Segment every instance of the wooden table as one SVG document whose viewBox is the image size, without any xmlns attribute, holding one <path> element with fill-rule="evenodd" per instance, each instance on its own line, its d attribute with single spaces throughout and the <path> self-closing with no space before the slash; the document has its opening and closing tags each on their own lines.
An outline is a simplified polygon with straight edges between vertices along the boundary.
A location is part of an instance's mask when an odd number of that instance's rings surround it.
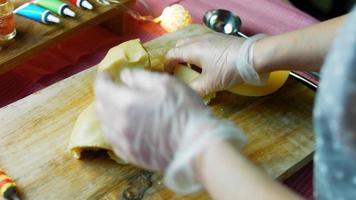
<svg viewBox="0 0 356 200">
<path fill-rule="evenodd" d="M 96 73 L 96 67 L 93 67 L 5 107 L 0 110 L 0 166 L 17 181 L 23 199 L 90 199 L 97 200 L 122 199 L 123 196 L 132 197 L 127 199 L 147 199 L 184 199 L 195 200 L 210 199 L 207 195 L 203 193 L 183 197 L 172 192 L 161 185 L 158 176 L 144 170 L 128 165 L 124 166 L 119 165 L 102 155 L 94 159 L 75 160 L 68 152 L 67 145 L 74 124 L 78 115 L 93 99 L 92 83 Z M 249 144 L 242 152 L 273 177 L 282 180 L 290 175 L 311 160 L 314 149 L 314 137 L 311 119 L 312 108 L 314 99 L 314 92 L 294 80 L 289 80 L 279 91 L 269 96 L 257 98 L 239 96 L 226 92 L 218 93 L 217 97 L 210 103 L 210 108 L 217 117 L 224 118 L 236 123 L 249 138 Z"/>
<path fill-rule="evenodd" d="M 103 6 L 92 0 L 90 1 L 94 6 L 94 10 L 90 11 L 77 8 L 73 6 L 71 7 L 77 15 L 75 18 L 61 17 L 62 22 L 60 24 L 52 25 L 46 25 L 24 18 L 25 17 L 15 15 L 15 20 L 17 32 L 18 32 L 15 40 L 2 50 L 0 50 L 0 74 L 1 74 L 11 69 L 37 53 L 42 50 L 63 40 L 80 31 L 83 31 L 90 27 L 104 22 L 112 18 L 116 17 L 115 23 L 109 26 L 115 27 L 119 27 L 123 24 L 120 19 L 124 9 L 117 4 L 110 6 Z M 30 0 L 14 0 L 16 7 Z M 126 2 L 130 0 L 122 0 L 122 2 Z"/>
</svg>

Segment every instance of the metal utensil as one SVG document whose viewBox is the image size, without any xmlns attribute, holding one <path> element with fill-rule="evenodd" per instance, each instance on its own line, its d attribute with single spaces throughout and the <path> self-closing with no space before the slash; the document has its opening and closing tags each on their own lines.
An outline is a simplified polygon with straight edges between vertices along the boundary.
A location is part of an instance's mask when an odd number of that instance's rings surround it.
<svg viewBox="0 0 356 200">
<path fill-rule="evenodd" d="M 219 32 L 231 35 L 235 35 L 240 36 L 245 38 L 249 38 L 246 35 L 240 32 L 241 23 L 242 23 L 240 18 L 232 13 L 231 11 L 220 9 L 216 9 L 208 11 L 204 15 L 203 20 L 206 26 L 207 26 L 213 30 Z"/>
<path fill-rule="evenodd" d="M 239 31 L 242 23 L 240 18 L 232 12 L 227 10 L 221 9 L 214 9 L 205 13 L 203 19 L 204 24 L 211 29 L 218 32 L 224 33 L 230 35 L 240 36 L 241 37 L 247 38 L 249 37 Z M 290 70 L 289 74 L 294 78 L 313 90 L 317 90 L 318 86 L 315 82 L 316 81 L 309 80 L 309 76 L 304 76 L 300 73 L 295 72 Z M 309 72 L 303 72 L 306 74 L 312 74 Z"/>
</svg>

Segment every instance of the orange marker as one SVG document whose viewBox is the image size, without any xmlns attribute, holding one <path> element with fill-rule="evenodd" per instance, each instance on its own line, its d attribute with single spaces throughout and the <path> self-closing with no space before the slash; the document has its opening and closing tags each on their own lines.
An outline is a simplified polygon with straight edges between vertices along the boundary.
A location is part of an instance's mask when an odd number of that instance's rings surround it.
<svg viewBox="0 0 356 200">
<path fill-rule="evenodd" d="M 4 198 L 14 200 L 20 200 L 20 199 L 17 195 L 16 187 L 16 183 L 8 176 L 5 173 L 1 168 L 0 170 L 0 193 Z"/>
</svg>

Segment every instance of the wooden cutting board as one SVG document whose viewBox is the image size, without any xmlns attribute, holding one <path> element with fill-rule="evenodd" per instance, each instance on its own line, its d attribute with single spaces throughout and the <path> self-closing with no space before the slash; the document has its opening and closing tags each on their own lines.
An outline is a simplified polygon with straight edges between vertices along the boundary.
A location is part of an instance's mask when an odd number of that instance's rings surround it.
<svg viewBox="0 0 356 200">
<path fill-rule="evenodd" d="M 67 146 L 71 131 L 78 115 L 93 99 L 92 86 L 96 71 L 95 66 L 14 103 L 0 110 L 0 167 L 15 179 L 18 184 L 23 199 L 96 199 L 125 199 L 140 199 L 144 194 L 144 199 L 211 199 L 204 193 L 183 197 L 170 191 L 162 185 L 159 175 L 128 165 L 124 166 L 116 164 L 104 155 L 99 155 L 95 158 L 80 160 L 73 159 L 67 150 Z M 314 138 L 311 119 L 314 92 L 293 80 L 289 80 L 280 90 L 272 95 L 258 98 L 244 97 L 225 92 L 219 93 L 209 106 L 218 117 L 229 119 L 237 124 L 246 134 L 249 138 L 249 144 L 243 152 L 274 178 L 282 179 L 289 176 L 311 159 L 314 147 Z"/>
</svg>

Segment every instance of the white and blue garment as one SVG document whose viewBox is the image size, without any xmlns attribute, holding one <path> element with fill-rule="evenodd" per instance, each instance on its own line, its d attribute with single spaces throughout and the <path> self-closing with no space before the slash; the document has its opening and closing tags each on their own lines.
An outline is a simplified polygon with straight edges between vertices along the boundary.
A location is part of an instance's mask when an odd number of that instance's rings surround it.
<svg viewBox="0 0 356 200">
<path fill-rule="evenodd" d="M 314 159 L 314 195 L 316 199 L 325 200 L 356 200 L 356 7 L 348 16 L 344 24 L 338 33 L 333 45 L 328 55 L 321 72 L 321 79 L 319 89 L 317 93 L 316 105 L 314 111 L 314 123 L 317 136 L 316 143 L 316 151 Z"/>
</svg>

